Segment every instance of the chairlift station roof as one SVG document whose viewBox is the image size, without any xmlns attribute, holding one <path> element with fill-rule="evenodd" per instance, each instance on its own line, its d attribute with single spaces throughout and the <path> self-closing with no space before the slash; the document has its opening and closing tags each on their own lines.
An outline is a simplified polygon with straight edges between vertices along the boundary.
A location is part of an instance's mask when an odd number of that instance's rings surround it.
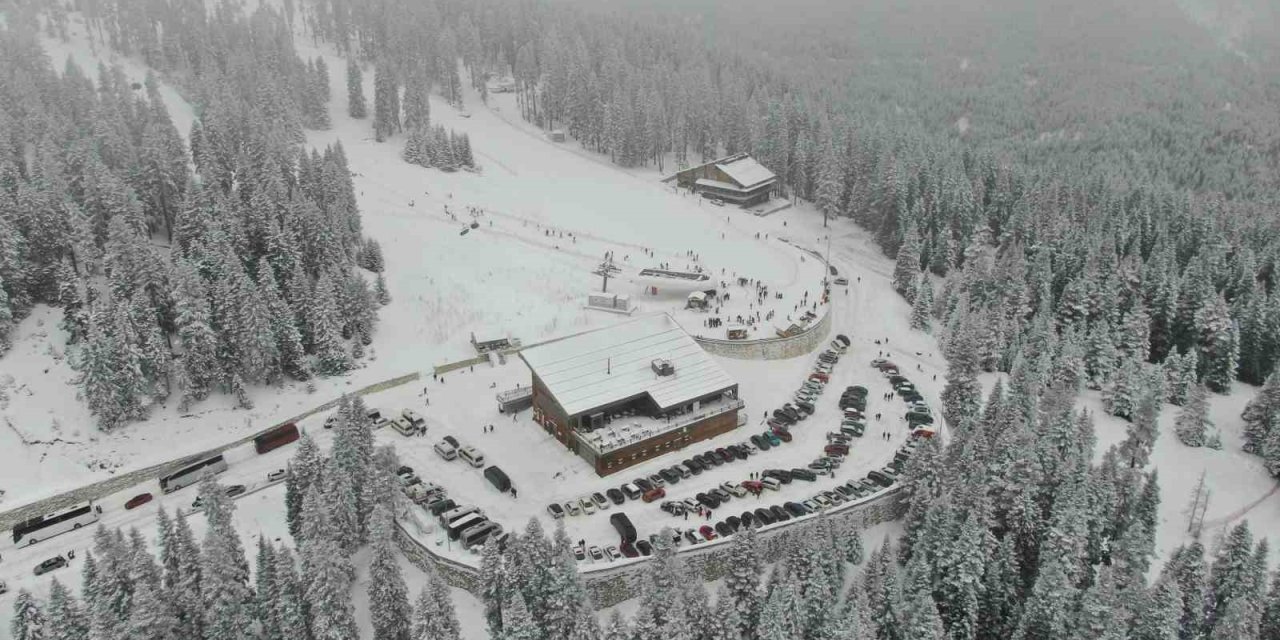
<svg viewBox="0 0 1280 640">
<path fill-rule="evenodd" d="M 520 356 L 570 417 L 598 408 L 647 393 L 661 409 L 674 407 L 734 386 L 735 382 L 706 351 L 666 313 L 639 316 L 620 323 L 581 333 L 521 351 Z M 674 365 L 674 375 L 660 376 L 653 371 L 652 362 L 661 359 Z"/>
</svg>

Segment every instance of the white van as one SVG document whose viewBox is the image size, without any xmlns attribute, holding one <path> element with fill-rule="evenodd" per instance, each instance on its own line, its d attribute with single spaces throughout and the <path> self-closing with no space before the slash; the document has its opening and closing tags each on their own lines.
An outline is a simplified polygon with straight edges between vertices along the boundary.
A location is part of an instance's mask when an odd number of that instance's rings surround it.
<svg viewBox="0 0 1280 640">
<path fill-rule="evenodd" d="M 433 446 L 436 453 L 446 460 L 454 460 L 458 455 L 457 449 L 447 442 L 441 441 Z"/>
<path fill-rule="evenodd" d="M 424 418 L 414 410 L 405 408 L 400 416 L 416 429 L 420 429 L 425 428 L 426 423 Z"/>
<path fill-rule="evenodd" d="M 484 456 L 477 450 L 473 447 L 469 446 L 461 449 L 461 450 L 458 454 L 461 459 L 465 461 L 473 467 L 479 468 L 484 466 Z"/>
<path fill-rule="evenodd" d="M 404 417 L 396 417 L 391 420 L 390 424 L 392 428 L 401 435 L 407 437 L 415 436 L 417 429 L 410 424 Z"/>
</svg>

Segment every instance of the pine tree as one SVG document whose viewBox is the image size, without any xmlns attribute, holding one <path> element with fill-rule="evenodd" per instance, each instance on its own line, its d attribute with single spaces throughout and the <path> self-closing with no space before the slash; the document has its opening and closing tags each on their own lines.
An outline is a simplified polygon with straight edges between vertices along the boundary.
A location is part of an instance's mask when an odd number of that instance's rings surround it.
<svg viewBox="0 0 1280 640">
<path fill-rule="evenodd" d="M 1229 532 L 1212 565 L 1209 582 L 1209 595 L 1205 626 L 1210 632 L 1219 626 L 1219 620 L 1226 616 L 1227 605 L 1234 600 L 1246 601 L 1250 596 L 1250 592 L 1253 587 L 1252 566 L 1253 538 L 1247 520 L 1235 527 Z"/>
<path fill-rule="evenodd" d="M 375 139 L 379 142 L 383 142 L 401 128 L 399 89 L 388 62 L 380 60 L 375 67 L 374 125 Z"/>
<path fill-rule="evenodd" d="M 1261 634 L 1259 640 L 1280 640 L 1280 571 L 1273 575 L 1272 583 L 1263 608 L 1260 625 Z"/>
<path fill-rule="evenodd" d="M 763 605 L 761 589 L 761 576 L 764 570 L 764 561 L 754 529 L 749 529 L 734 536 L 730 543 L 730 552 L 729 572 L 724 579 L 724 584 L 728 594 L 734 604 L 741 627 L 740 632 L 743 636 L 752 637 Z"/>
<path fill-rule="evenodd" d="M 1276 370 L 1268 377 L 1264 385 L 1245 407 L 1241 415 L 1244 424 L 1243 431 L 1243 449 L 1247 452 L 1261 454 L 1268 439 L 1272 434 L 1280 429 L 1280 370 Z"/>
<path fill-rule="evenodd" d="M 815 204 L 823 214 L 825 228 L 828 224 L 828 220 L 837 216 L 839 212 L 841 189 L 839 174 L 840 166 L 833 146 L 827 146 L 820 161 L 821 165 L 819 171 L 817 195 Z"/>
<path fill-rule="evenodd" d="M 1111 385 L 1103 390 L 1103 406 L 1111 414 L 1128 420 L 1132 419 L 1140 399 L 1140 371 L 1139 366 L 1134 360 L 1125 359 L 1117 370 Z"/>
<path fill-rule="evenodd" d="M 503 632 L 500 640 L 536 640 L 540 639 L 540 634 L 522 594 L 516 592 L 511 597 L 511 601 L 503 606 Z M 415 638 L 430 638 L 441 637 L 418 632 L 419 627 L 415 625 Z M 419 604 L 430 597 L 425 592 L 419 599 Z M 426 618 L 423 625 L 431 623 Z M 417 610 L 422 611 L 421 605 Z"/>
<path fill-rule="evenodd" d="M 302 580 L 303 588 L 303 601 L 310 607 L 309 626 L 312 640 L 348 640 L 358 636 L 349 590 L 353 574 L 351 564 L 336 541 L 324 535 L 324 531 L 308 532 L 305 527 L 302 551 L 304 568 Z M 313 488 L 306 502 L 319 508 L 319 491 Z"/>
<path fill-rule="evenodd" d="M 1087 346 L 1085 359 L 1086 371 L 1089 377 L 1091 387 L 1097 389 L 1103 389 L 1110 383 L 1117 370 L 1118 353 L 1112 336 L 1109 322 L 1104 318 L 1091 326 L 1087 339 Z"/>
<path fill-rule="evenodd" d="M 892 282 L 894 289 L 906 298 L 910 302 L 914 302 L 917 279 L 921 271 L 920 264 L 921 243 L 919 234 L 913 225 L 908 231 L 898 252 Z"/>
<path fill-rule="evenodd" d="M 304 500 L 311 487 L 315 486 L 320 476 L 323 462 L 319 448 L 310 435 L 303 433 L 294 456 L 287 469 L 285 502 L 286 506 L 286 517 L 291 535 L 297 540 L 302 528 L 302 513 Z"/>
<path fill-rule="evenodd" d="M 424 70 L 419 67 L 409 71 L 406 78 L 402 103 L 404 127 L 411 131 L 428 129 L 430 125 L 430 106 L 428 96 L 430 88 L 428 79 Z"/>
<path fill-rule="evenodd" d="M 88 625 L 81 608 L 75 599 L 57 579 L 52 578 L 50 588 L 50 595 L 46 609 L 47 613 L 46 618 L 54 623 L 47 631 L 45 635 L 46 640 L 84 640 L 88 633 Z"/>
<path fill-rule="evenodd" d="M 1180 619 L 1182 612 L 1182 595 L 1175 581 L 1162 579 L 1155 584 L 1143 600 L 1142 608 L 1133 615 L 1133 629 L 1129 637 L 1133 640 L 1180 640 Z"/>
<path fill-rule="evenodd" d="M 389 508 L 384 505 L 377 508 L 374 513 L 371 533 L 373 549 L 368 590 L 370 606 L 370 615 L 374 630 L 373 640 L 409 640 L 412 613 L 405 584 L 396 559 L 392 537 L 393 520 Z"/>
<path fill-rule="evenodd" d="M 510 588 L 506 580 L 505 557 L 495 538 L 490 536 L 483 547 L 480 568 L 481 600 L 483 604 L 487 631 L 490 637 L 500 637 L 502 630 L 502 605 Z"/>
<path fill-rule="evenodd" d="M 1175 431 L 1179 439 L 1185 446 L 1198 447 L 1205 445 L 1206 433 L 1206 426 L 1208 422 L 1208 391 L 1202 384 L 1193 389 L 1186 404 L 1179 413 L 1176 423 Z"/>
<path fill-rule="evenodd" d="M 914 294 L 914 299 L 910 325 L 913 330 L 929 331 L 931 327 L 931 314 L 934 302 L 933 293 L 933 288 L 926 274 L 921 274 L 918 285 Z"/>
<path fill-rule="evenodd" d="M 375 292 L 378 303 L 385 306 L 389 304 L 392 300 L 383 274 L 379 273 L 376 278 L 375 285 Z"/>
<path fill-rule="evenodd" d="M 127 638 L 145 638 L 149 640 L 183 640 L 179 633 L 180 623 L 172 608 L 157 586 L 144 580 L 136 584 L 132 599 L 131 613 L 127 626 Z"/>
<path fill-rule="evenodd" d="M 347 72 L 348 102 L 348 115 L 355 119 L 364 119 L 367 115 L 367 108 L 363 90 L 362 71 L 355 55 L 348 57 Z"/>
<path fill-rule="evenodd" d="M 213 481 L 210 476 L 200 484 L 200 497 L 208 525 L 200 557 L 200 591 L 203 601 L 204 638 L 211 640 L 235 640 L 241 637 L 243 630 L 253 626 L 254 612 L 250 609 L 255 597 L 249 585 L 249 568 L 239 536 L 232 523 L 233 503 L 226 495 L 224 488 Z"/>
<path fill-rule="evenodd" d="M 944 417 L 949 425 L 962 425 L 967 418 L 976 418 L 980 411 L 982 403 L 981 386 L 977 379 L 979 369 L 976 340 L 972 327 L 959 327 L 948 339 L 948 363 L 947 382 L 941 395 Z"/>
<path fill-rule="evenodd" d="M 304 638 L 308 637 L 309 629 L 306 614 L 303 590 L 294 559 L 288 548 L 281 546 L 275 553 L 276 569 L 277 597 L 272 603 L 274 619 L 278 627 L 282 639 Z"/>
<path fill-rule="evenodd" d="M 32 596 L 26 589 L 20 591 L 14 602 L 14 610 L 9 629 L 13 640 L 44 640 L 48 637 L 46 618 L 38 602 Z"/>
<path fill-rule="evenodd" d="M 1199 337 L 1199 360 L 1204 383 L 1211 391 L 1222 393 L 1229 391 L 1237 375 L 1239 360 L 1239 330 L 1232 318 L 1225 299 L 1219 294 L 1218 297 L 1204 306 L 1195 316 L 1195 323 Z"/>
</svg>

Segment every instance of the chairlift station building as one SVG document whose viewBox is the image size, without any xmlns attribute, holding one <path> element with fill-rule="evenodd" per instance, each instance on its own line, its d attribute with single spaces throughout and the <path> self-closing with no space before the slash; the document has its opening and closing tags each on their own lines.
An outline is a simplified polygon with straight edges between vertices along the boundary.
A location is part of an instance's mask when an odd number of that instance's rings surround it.
<svg viewBox="0 0 1280 640">
<path fill-rule="evenodd" d="M 592 465 L 601 477 L 737 428 L 744 402 L 738 397 L 738 384 L 668 315 L 664 313 L 641 316 L 612 325 L 580 333 L 521 351 L 519 355 L 532 371 L 533 419 L 552 436 Z"/>
</svg>

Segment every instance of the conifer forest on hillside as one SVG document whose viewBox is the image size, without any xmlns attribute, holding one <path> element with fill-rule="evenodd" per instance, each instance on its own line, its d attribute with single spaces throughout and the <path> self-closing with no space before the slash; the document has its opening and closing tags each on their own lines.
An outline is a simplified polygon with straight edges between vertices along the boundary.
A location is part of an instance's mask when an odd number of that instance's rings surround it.
<svg viewBox="0 0 1280 640">
<path fill-rule="evenodd" d="M 70 366 L 63 399 L 93 416 L 77 433 L 87 447 L 126 434 L 164 441 L 171 402 L 185 419 L 227 404 L 243 412 L 275 393 L 343 396 L 279 461 L 282 491 L 244 500 L 210 477 L 178 502 L 153 505 L 155 518 L 97 522 L 68 571 L 43 579 L 0 548 L 0 640 L 58 640 L 1280 640 L 1279 526 L 1280 400 L 1280 7 L 1260 0 L 794 0 L 0 0 L 0 412 L 15 434 L 34 401 L 15 383 L 17 345 L 40 335 L 47 366 Z M 939 353 L 935 414 L 944 436 L 918 438 L 897 479 L 898 516 L 872 534 L 833 513 L 762 532 L 745 525 L 720 545 L 723 570 L 710 582 L 666 514 L 645 561 L 634 563 L 626 597 L 603 608 L 595 562 L 574 555 L 583 542 L 543 506 L 453 562 L 474 565 L 474 584 L 416 565 L 406 552 L 405 453 L 374 432 L 359 385 L 400 376 L 378 354 L 446 336 L 460 346 L 485 316 L 480 299 L 508 296 L 439 268 L 436 259 L 479 263 L 534 296 L 552 265 L 599 264 L 594 243 L 618 236 L 632 268 L 654 253 L 593 189 L 596 174 L 563 175 L 561 167 L 605 168 L 637 187 L 686 196 L 660 179 L 733 154 L 748 154 L 775 176 L 778 213 L 705 206 L 688 226 L 732 225 L 712 231 L 750 260 L 763 230 L 830 243 L 822 285 L 835 300 L 874 278 L 886 293 L 860 312 L 892 317 L 883 349 L 909 343 Z M 1197 523 L 1201 494 L 1161 493 L 1162 482 L 1203 473 L 1180 456 L 1225 455 L 1259 469 L 1256 487 L 1216 485 L 1215 493 L 1248 493 L 1248 508 Z M 436 407 L 466 403 L 464 371 L 439 369 L 460 352 L 423 351 L 416 406 L 437 430 Z M 488 211 L 470 195 L 501 194 L 517 176 L 545 186 L 522 196 L 531 212 Z M 511 314 L 584 306 L 566 295 L 529 303 L 511 294 Z M 590 210 L 590 227 L 556 237 L 559 208 Z M 859 259 L 833 293 L 831 251 Z M 566 312 L 536 342 L 587 328 Z M 242 524 L 266 513 L 286 526 L 278 537 Z M 535 159 L 504 157 L 500 145 L 526 145 Z M 1161 514 L 1161 506 L 1193 502 L 1179 522 Z M 684 251 L 688 229 L 658 229 Z M 742 367 L 742 378 L 771 381 L 769 370 Z M 571 482 L 599 481 L 585 464 Z M 859 355 L 858 375 L 879 377 Z M 475 394 L 489 410 L 494 389 Z"/>
</svg>

